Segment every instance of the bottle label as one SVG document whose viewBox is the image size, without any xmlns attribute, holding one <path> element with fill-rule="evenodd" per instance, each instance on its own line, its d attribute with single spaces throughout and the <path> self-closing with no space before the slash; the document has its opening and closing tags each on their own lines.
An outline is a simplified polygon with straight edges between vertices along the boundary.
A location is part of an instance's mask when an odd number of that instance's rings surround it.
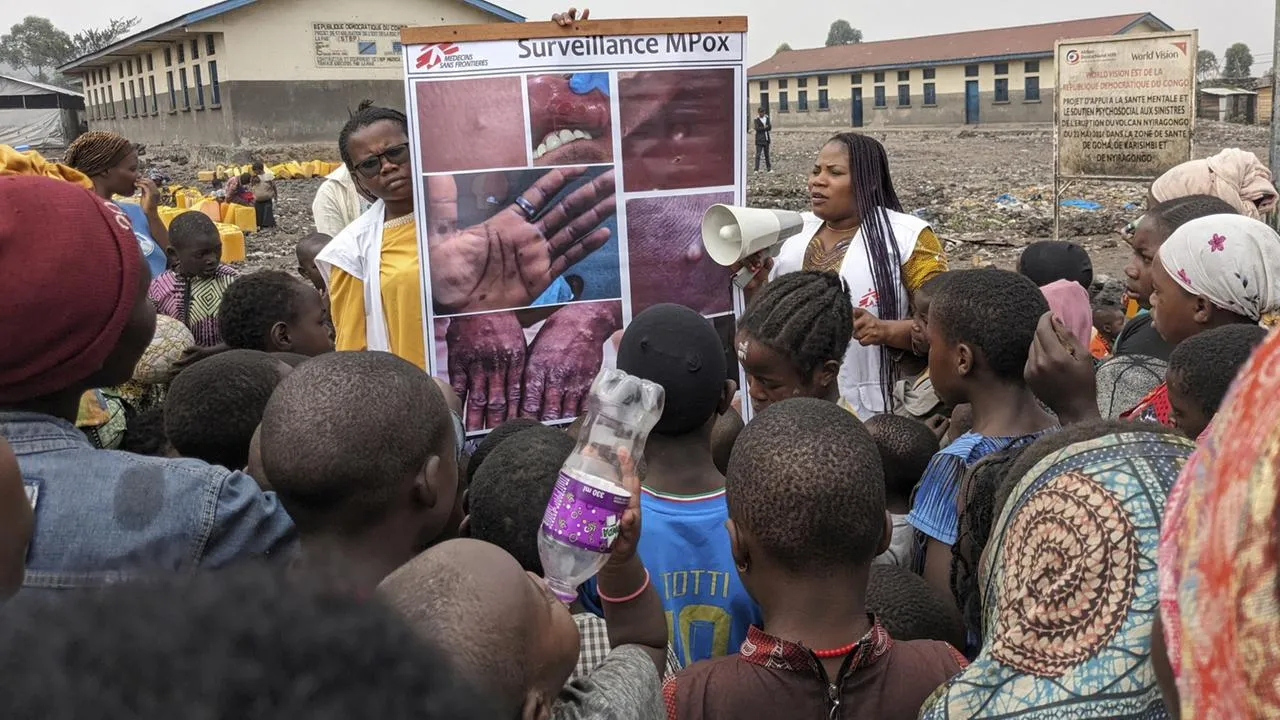
<svg viewBox="0 0 1280 720">
<path fill-rule="evenodd" d="M 559 475 L 541 525 L 545 533 L 572 546 L 600 553 L 608 553 L 617 536 L 621 516 L 628 506 L 630 496 L 590 485 L 574 478 L 562 471 Z"/>
</svg>

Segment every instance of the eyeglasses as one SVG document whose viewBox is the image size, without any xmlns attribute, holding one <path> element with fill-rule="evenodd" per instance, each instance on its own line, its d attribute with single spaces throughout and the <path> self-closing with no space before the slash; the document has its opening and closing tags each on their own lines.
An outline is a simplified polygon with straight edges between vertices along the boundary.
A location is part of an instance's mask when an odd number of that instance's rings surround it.
<svg viewBox="0 0 1280 720">
<path fill-rule="evenodd" d="M 374 178 L 380 173 L 383 159 L 392 164 L 399 165 L 408 160 L 409 154 L 409 143 L 404 143 L 390 147 L 379 153 L 372 155 L 355 165 L 356 171 L 365 178 Z"/>
</svg>

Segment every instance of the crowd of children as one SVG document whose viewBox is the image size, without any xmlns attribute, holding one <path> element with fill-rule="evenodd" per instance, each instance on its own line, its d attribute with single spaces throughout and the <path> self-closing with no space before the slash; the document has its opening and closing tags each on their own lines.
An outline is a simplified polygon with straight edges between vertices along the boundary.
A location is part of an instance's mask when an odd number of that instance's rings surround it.
<svg viewBox="0 0 1280 720">
<path fill-rule="evenodd" d="M 108 197 L 138 172 L 133 148 L 96 135 L 72 152 L 75 169 L 0 177 L 0 326 L 13 341 L 0 348 L 0 600 L 0 669 L 6 676 L 0 716 L 23 717 L 679 718 L 1270 717 L 1280 712 L 1280 601 L 1277 597 L 1276 357 L 1280 336 L 1266 332 L 1280 308 L 1280 235 L 1252 216 L 1275 200 L 1200 183 L 1181 168 L 1124 235 L 1133 249 L 1125 291 L 1095 281 L 1088 253 L 1074 243 L 1034 243 L 1012 271 L 987 268 L 939 272 L 910 293 L 910 335 L 887 413 L 859 419 L 838 388 L 856 320 L 847 283 L 834 271 L 781 273 L 752 295 L 732 342 L 747 384 L 738 388 L 720 333 L 695 310 L 659 303 L 634 316 L 617 345 L 617 368 L 663 387 L 666 401 L 638 461 L 621 454 L 629 500 L 604 567 L 567 606 L 543 582 L 538 530 L 576 432 L 510 419 L 469 449 L 455 392 L 408 360 L 382 351 L 335 352 L 326 281 L 315 261 L 330 238 L 316 233 L 297 244 L 298 271 L 242 273 L 221 263 L 218 229 L 200 212 L 179 214 L 156 243 L 166 262 L 153 270 L 136 222 Z M 226 188 L 261 203 L 270 181 L 257 169 Z M 750 404 L 750 423 L 733 406 L 738 396 Z M 1143 309 L 1127 319 L 1126 299 Z"/>
</svg>

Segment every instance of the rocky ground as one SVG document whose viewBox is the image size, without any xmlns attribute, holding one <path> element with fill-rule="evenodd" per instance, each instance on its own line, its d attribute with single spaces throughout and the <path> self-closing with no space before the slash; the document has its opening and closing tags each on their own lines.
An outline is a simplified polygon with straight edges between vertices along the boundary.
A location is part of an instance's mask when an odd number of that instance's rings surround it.
<svg viewBox="0 0 1280 720">
<path fill-rule="evenodd" d="M 931 221 L 944 240 L 954 267 L 991 264 L 1010 266 L 1027 243 L 1052 237 L 1052 136 L 1050 130 L 956 130 L 880 132 L 875 136 L 887 146 L 896 188 L 904 208 Z M 1090 250 L 1099 273 L 1119 274 L 1128 255 L 1116 232 L 1137 215 L 1147 192 L 1141 184 L 1087 183 L 1069 188 L 1062 197 L 1094 201 L 1102 206 L 1095 210 L 1062 209 L 1062 237 L 1079 241 Z M 808 209 L 806 177 L 814 155 L 830 131 L 777 131 L 774 135 L 774 172 L 748 175 L 748 200 L 751 205 L 799 210 Z M 275 214 L 278 227 L 248 236 L 245 269 L 294 269 L 292 246 L 312 229 L 310 206 L 321 179 L 279 181 Z M 1267 158 L 1268 128 L 1200 121 L 1196 131 L 1195 155 L 1202 158 L 1226 147 L 1240 147 Z M 206 156 L 194 162 L 178 148 L 164 148 L 143 159 L 178 182 L 195 185 L 196 170 L 214 165 Z M 308 156 L 293 158 L 337 160 L 318 148 L 308 148 Z M 263 156 L 270 162 L 286 159 L 281 152 L 264 151 Z"/>
</svg>

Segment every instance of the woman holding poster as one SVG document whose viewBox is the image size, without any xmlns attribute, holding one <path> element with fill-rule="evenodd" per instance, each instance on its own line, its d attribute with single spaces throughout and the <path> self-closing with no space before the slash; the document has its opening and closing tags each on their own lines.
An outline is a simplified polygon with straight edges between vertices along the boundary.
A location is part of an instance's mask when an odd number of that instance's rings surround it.
<svg viewBox="0 0 1280 720">
<path fill-rule="evenodd" d="M 908 305 L 911 294 L 929 279 L 948 269 L 942 244 L 926 221 L 903 213 L 889 174 L 887 157 L 883 145 L 868 136 L 843 132 L 830 140 L 819 152 L 809 178 L 812 215 L 806 215 L 805 231 L 785 241 L 777 258 L 758 264 L 772 277 L 801 270 L 837 271 L 848 285 L 854 308 L 854 339 L 847 351 L 838 376 L 842 404 L 863 419 L 890 410 L 894 379 L 894 352 L 912 350 Z M 765 281 L 762 273 L 746 288 L 749 295 Z"/>
</svg>

